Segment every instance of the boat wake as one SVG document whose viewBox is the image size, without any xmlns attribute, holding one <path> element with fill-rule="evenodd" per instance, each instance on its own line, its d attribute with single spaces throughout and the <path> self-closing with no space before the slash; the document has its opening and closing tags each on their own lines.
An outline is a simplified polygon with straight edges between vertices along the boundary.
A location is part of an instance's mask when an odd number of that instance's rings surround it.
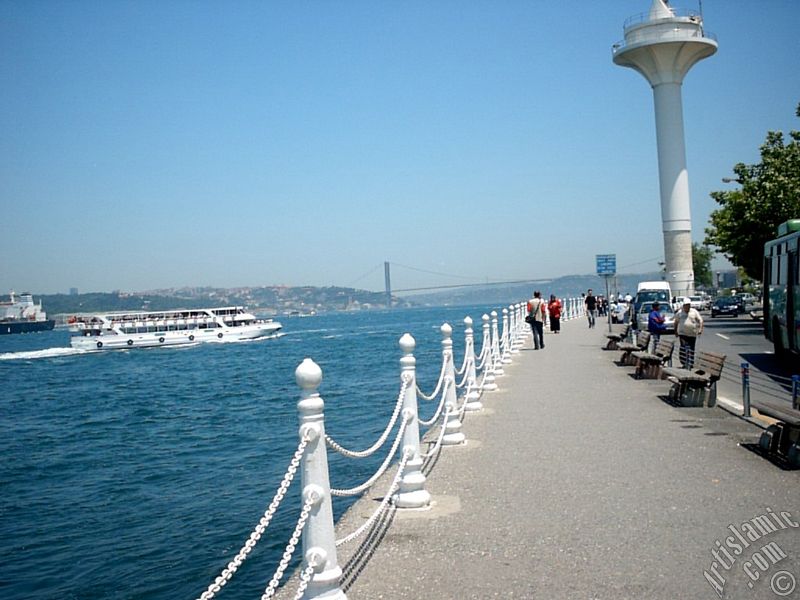
<svg viewBox="0 0 800 600">
<path fill-rule="evenodd" d="M 255 343 L 264 341 L 265 340 L 281 338 L 288 334 L 281 332 L 271 334 L 254 338 L 238 339 L 233 339 L 209 340 L 205 343 L 218 344 L 232 344 Z"/>
<path fill-rule="evenodd" d="M 28 360 L 59 357 L 76 355 L 85 353 L 85 351 L 67 347 L 55 347 L 48 349 L 33 351 L 10 352 L 0 354 L 0 360 Z"/>
</svg>

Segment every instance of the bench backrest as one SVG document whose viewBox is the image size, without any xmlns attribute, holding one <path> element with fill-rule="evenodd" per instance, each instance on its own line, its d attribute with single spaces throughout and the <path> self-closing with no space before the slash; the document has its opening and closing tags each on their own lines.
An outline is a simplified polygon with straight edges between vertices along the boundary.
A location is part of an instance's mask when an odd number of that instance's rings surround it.
<svg viewBox="0 0 800 600">
<path fill-rule="evenodd" d="M 712 382 L 719 379 L 721 375 L 726 357 L 726 355 L 705 351 L 700 351 L 696 354 L 696 358 L 693 371 L 696 373 L 709 376 Z"/>
<path fill-rule="evenodd" d="M 662 358 L 663 359 L 667 359 L 671 358 L 674 348 L 675 342 L 671 339 L 666 339 L 663 335 L 655 349 L 654 354 Z"/>
<path fill-rule="evenodd" d="M 648 348 L 651 336 L 650 332 L 642 331 L 637 336 L 636 345 L 640 348 L 645 350 Z"/>
</svg>

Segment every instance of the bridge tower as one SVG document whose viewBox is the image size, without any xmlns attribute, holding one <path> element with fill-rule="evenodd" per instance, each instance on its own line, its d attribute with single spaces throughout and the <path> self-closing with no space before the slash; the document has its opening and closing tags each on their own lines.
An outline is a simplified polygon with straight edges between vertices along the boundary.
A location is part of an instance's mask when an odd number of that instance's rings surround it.
<svg viewBox="0 0 800 600">
<path fill-rule="evenodd" d="M 386 303 L 387 308 L 391 308 L 392 306 L 391 284 L 390 271 L 390 263 L 387 261 L 384 262 L 385 279 L 385 283 Z"/>
<path fill-rule="evenodd" d="M 694 277 L 692 264 L 690 200 L 686 163 L 681 88 L 684 77 L 693 65 L 716 52 L 718 45 L 713 35 L 704 31 L 702 14 L 671 8 L 666 0 L 653 0 L 649 12 L 629 18 L 624 25 L 624 40 L 613 45 L 613 63 L 634 69 L 647 79 L 653 90 L 655 109 L 662 223 L 667 278 L 675 295 L 688 295 L 694 288 Z"/>
</svg>

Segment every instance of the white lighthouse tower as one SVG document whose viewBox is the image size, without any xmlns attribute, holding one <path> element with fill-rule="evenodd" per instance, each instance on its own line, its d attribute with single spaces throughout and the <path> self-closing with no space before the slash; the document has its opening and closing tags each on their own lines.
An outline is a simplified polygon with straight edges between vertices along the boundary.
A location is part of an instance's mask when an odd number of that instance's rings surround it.
<svg viewBox="0 0 800 600">
<path fill-rule="evenodd" d="M 649 12 L 632 17 L 625 22 L 624 29 L 625 40 L 613 45 L 613 60 L 615 64 L 635 69 L 647 79 L 653 89 L 655 110 L 661 205 L 667 278 L 675 295 L 688 295 L 694 288 L 694 277 L 692 264 L 690 200 L 686 164 L 681 89 L 682 82 L 689 69 L 699 61 L 714 54 L 718 46 L 714 36 L 704 31 L 701 13 L 680 11 L 669 6 L 666 0 L 653 0 Z"/>
</svg>

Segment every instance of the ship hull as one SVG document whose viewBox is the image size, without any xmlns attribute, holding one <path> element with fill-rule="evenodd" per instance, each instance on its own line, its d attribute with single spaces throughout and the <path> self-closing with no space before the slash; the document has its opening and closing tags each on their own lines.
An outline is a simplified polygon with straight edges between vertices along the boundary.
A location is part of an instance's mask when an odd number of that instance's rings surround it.
<svg viewBox="0 0 800 600">
<path fill-rule="evenodd" d="M 44 320 L 42 321 L 6 321 L 0 322 L 0 335 L 7 334 L 29 333 L 34 332 L 49 331 L 53 329 L 55 325 L 55 320 Z"/>
</svg>

